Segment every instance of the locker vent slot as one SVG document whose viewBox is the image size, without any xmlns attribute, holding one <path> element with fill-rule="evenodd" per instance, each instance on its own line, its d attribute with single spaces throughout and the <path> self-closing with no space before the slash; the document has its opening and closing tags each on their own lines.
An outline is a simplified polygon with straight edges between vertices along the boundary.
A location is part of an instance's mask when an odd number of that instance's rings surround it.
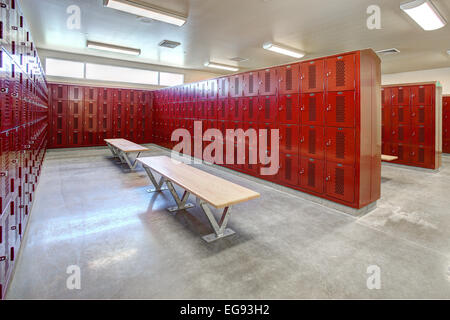
<svg viewBox="0 0 450 320">
<path fill-rule="evenodd" d="M 399 122 L 404 122 L 404 108 L 399 108 L 398 112 Z"/>
<path fill-rule="evenodd" d="M 308 186 L 313 187 L 315 187 L 316 183 L 315 178 L 316 171 L 316 167 L 315 163 L 311 162 L 309 162 L 308 165 Z"/>
<path fill-rule="evenodd" d="M 317 116 L 316 113 L 316 97 L 309 97 L 309 121 L 316 121 Z"/>
<path fill-rule="evenodd" d="M 133 129 L 134 125 L 134 123 L 133 119 L 130 119 L 129 124 L 129 128 L 132 129 Z"/>
<path fill-rule="evenodd" d="M 134 105 L 130 105 L 130 111 L 131 115 L 134 115 Z"/>
<path fill-rule="evenodd" d="M 122 112 L 122 106 L 120 105 L 118 105 L 118 114 L 120 115 Z"/>
<path fill-rule="evenodd" d="M 58 87 L 58 98 L 62 99 L 63 97 L 63 88 L 62 87 Z"/>
<path fill-rule="evenodd" d="M 107 129 L 107 120 L 105 117 L 103 120 L 103 128 L 106 129 Z"/>
<path fill-rule="evenodd" d="M 399 127 L 398 130 L 398 138 L 400 141 L 404 141 L 404 129 L 403 127 Z"/>
<path fill-rule="evenodd" d="M 220 95 L 224 96 L 226 95 L 225 88 L 226 90 L 225 86 L 225 82 L 226 80 L 224 79 L 220 81 L 222 81 L 222 85 L 221 88 L 222 94 Z"/>
<path fill-rule="evenodd" d="M 121 119 L 119 118 L 117 122 L 117 127 L 120 131 L 121 127 Z"/>
<path fill-rule="evenodd" d="M 58 133 L 57 136 L 57 144 L 60 145 L 62 144 L 62 133 Z"/>
<path fill-rule="evenodd" d="M 386 103 L 385 102 L 385 92 L 386 91 L 382 90 L 382 104 Z"/>
<path fill-rule="evenodd" d="M 424 143 L 425 141 L 425 129 L 426 128 L 422 127 L 420 128 L 419 129 L 419 142 Z"/>
<path fill-rule="evenodd" d="M 425 161 L 425 149 L 421 148 L 419 150 L 419 160 L 417 160 L 421 163 L 424 163 Z"/>
<path fill-rule="evenodd" d="M 78 117 L 74 117 L 73 122 L 73 128 L 74 130 L 78 130 L 79 128 L 79 124 L 78 126 L 79 120 L 79 118 Z"/>
<path fill-rule="evenodd" d="M 74 88 L 74 99 L 78 99 L 79 97 L 79 88 Z"/>
<path fill-rule="evenodd" d="M 74 133 L 73 136 L 73 144 L 78 144 L 78 133 Z"/>
<path fill-rule="evenodd" d="M 308 88 L 310 89 L 314 89 L 317 87 L 316 82 L 316 65 L 310 65 L 308 68 L 308 81 L 309 85 Z"/>
<path fill-rule="evenodd" d="M 251 98 L 249 101 L 249 116 L 252 120 L 253 116 L 253 112 L 254 106 L 253 101 Z"/>
<path fill-rule="evenodd" d="M 340 195 L 344 195 L 344 185 L 345 187 L 344 179 L 344 169 L 342 168 L 336 168 L 335 171 L 335 178 L 336 176 L 335 183 L 335 193 Z"/>
<path fill-rule="evenodd" d="M 425 123 L 425 110 L 424 108 L 420 108 L 419 111 L 419 123 L 423 123 L 421 124 Z"/>
<path fill-rule="evenodd" d="M 106 100 L 107 100 L 107 90 L 104 90 L 103 93 L 103 99 Z"/>
<path fill-rule="evenodd" d="M 58 102 L 58 106 L 57 111 L 58 109 L 57 113 L 60 114 L 64 111 L 62 111 L 63 107 L 63 103 L 60 101 Z"/>
<path fill-rule="evenodd" d="M 254 93 L 254 85 L 253 80 L 254 82 L 254 77 L 252 73 L 249 77 L 249 93 L 252 93 L 250 94 Z"/>
<path fill-rule="evenodd" d="M 235 95 L 238 95 L 239 93 L 239 79 L 237 76 L 235 79 Z"/>
<path fill-rule="evenodd" d="M 93 144 L 93 134 L 94 133 L 90 132 L 88 134 L 89 143 L 92 144 Z"/>
<path fill-rule="evenodd" d="M 93 129 L 93 119 L 91 118 L 89 118 L 89 129 Z"/>
<path fill-rule="evenodd" d="M 270 99 L 266 99 L 265 102 L 265 119 L 268 120 L 270 119 Z"/>
<path fill-rule="evenodd" d="M 93 114 L 94 113 L 93 108 L 93 103 L 89 103 L 89 114 Z"/>
<path fill-rule="evenodd" d="M 236 100 L 234 101 L 235 105 L 234 107 L 235 115 L 236 120 L 239 116 L 239 107 L 238 100 Z"/>
<path fill-rule="evenodd" d="M 398 156 L 399 160 L 404 160 L 404 147 L 402 146 L 398 146 Z"/>
<path fill-rule="evenodd" d="M 425 88 L 419 88 L 419 103 L 425 103 Z"/>
<path fill-rule="evenodd" d="M 131 102 L 134 102 L 134 93 L 132 90 L 130 93 L 130 98 Z"/>
<path fill-rule="evenodd" d="M 106 116 L 107 112 L 107 106 L 105 103 L 103 106 L 103 114 L 105 114 Z"/>
<path fill-rule="evenodd" d="M 403 89 L 399 89 L 398 92 L 398 101 L 399 103 L 403 103 L 404 99 L 404 91 Z"/>
<path fill-rule="evenodd" d="M 225 108 L 226 110 L 225 105 L 225 101 L 222 101 L 222 111 L 221 109 L 222 113 L 222 118 L 226 117 L 225 116 Z"/>
<path fill-rule="evenodd" d="M 344 159 L 345 157 L 345 134 L 342 132 L 337 132 L 336 135 L 336 157 L 340 159 Z"/>
<path fill-rule="evenodd" d="M 266 72 L 265 75 L 265 92 L 270 92 L 270 72 Z"/>
<path fill-rule="evenodd" d="M 336 61 L 336 87 L 340 87 L 345 86 L 345 62 L 341 60 L 337 60 L 339 61 Z"/>
<path fill-rule="evenodd" d="M 292 85 L 293 81 L 292 76 L 292 69 L 288 69 L 286 72 L 286 90 L 292 90 Z"/>
<path fill-rule="evenodd" d="M 285 165 L 285 179 L 289 181 L 291 180 L 292 170 L 292 159 L 290 158 L 286 158 Z"/>
<path fill-rule="evenodd" d="M 62 117 L 58 117 L 57 120 L 57 128 L 58 130 L 62 130 Z"/>
<path fill-rule="evenodd" d="M 309 134 L 308 149 L 309 154 L 316 154 L 316 131 L 314 130 L 309 130 Z"/>
<path fill-rule="evenodd" d="M 286 104 L 286 119 L 289 120 L 293 120 L 292 111 L 292 99 L 287 99 Z"/>
<path fill-rule="evenodd" d="M 122 93 L 120 90 L 118 93 L 118 97 L 119 101 L 122 101 Z"/>
<path fill-rule="evenodd" d="M 292 129 L 291 127 L 287 127 L 286 130 L 286 148 L 290 150 L 292 149 Z"/>
<path fill-rule="evenodd" d="M 73 113 L 76 114 L 80 113 L 79 112 L 78 107 L 78 103 L 75 103 L 74 105 L 74 109 Z"/>
<path fill-rule="evenodd" d="M 345 97 L 343 96 L 340 96 L 336 97 L 336 122 L 345 122 Z"/>
<path fill-rule="evenodd" d="M 94 90 L 93 89 L 89 89 L 89 99 L 93 100 L 94 98 Z"/>
</svg>

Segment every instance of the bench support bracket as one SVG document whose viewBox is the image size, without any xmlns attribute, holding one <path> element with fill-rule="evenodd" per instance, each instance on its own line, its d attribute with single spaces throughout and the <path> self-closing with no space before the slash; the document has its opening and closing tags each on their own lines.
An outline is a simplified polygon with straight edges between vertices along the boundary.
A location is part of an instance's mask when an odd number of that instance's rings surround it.
<svg viewBox="0 0 450 320">
<path fill-rule="evenodd" d="M 118 157 L 122 164 L 127 164 L 130 169 L 132 170 L 136 168 L 138 162 L 137 161 L 137 157 L 138 159 L 141 153 L 139 152 L 133 162 L 131 161 L 129 155 L 121 150 L 109 144 L 108 145 L 108 146 L 113 155 L 113 157 Z"/>
<path fill-rule="evenodd" d="M 209 243 L 228 236 L 235 234 L 233 230 L 226 228 L 231 212 L 231 207 L 226 207 L 223 211 L 222 216 L 219 222 L 217 222 L 207 203 L 200 200 L 200 205 L 208 219 L 215 233 L 210 234 L 202 237 L 205 241 Z"/>
<path fill-rule="evenodd" d="M 168 188 L 164 186 L 163 185 L 165 181 L 164 177 L 161 176 L 160 180 L 161 181 L 157 182 L 149 167 L 145 166 L 144 165 L 144 169 L 146 172 L 154 187 L 155 188 L 148 189 L 147 192 L 151 193 L 156 192 L 160 192 L 166 190 L 168 190 Z"/>
<path fill-rule="evenodd" d="M 168 211 L 173 212 L 184 210 L 195 207 L 195 205 L 191 203 L 187 203 L 188 197 L 189 199 L 190 194 L 188 191 L 184 191 L 184 193 L 181 199 L 180 198 L 177 193 L 171 181 L 166 181 L 166 185 L 167 185 L 169 190 L 177 204 L 177 206 L 167 208 Z"/>
</svg>

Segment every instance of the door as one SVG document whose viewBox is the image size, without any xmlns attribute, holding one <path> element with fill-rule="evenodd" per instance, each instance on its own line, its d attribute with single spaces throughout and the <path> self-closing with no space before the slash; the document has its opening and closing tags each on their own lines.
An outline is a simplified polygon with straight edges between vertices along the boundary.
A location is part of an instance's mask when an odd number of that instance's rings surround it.
<svg viewBox="0 0 450 320">
<path fill-rule="evenodd" d="M 62 85 L 52 84 L 51 87 L 51 94 L 52 100 L 68 100 L 68 86 L 66 85 Z"/>
<path fill-rule="evenodd" d="M 344 164 L 354 165 L 355 161 L 355 130 L 348 128 L 326 128 L 325 134 L 326 156 L 327 161 L 332 161 Z"/>
<path fill-rule="evenodd" d="M 277 122 L 277 114 L 278 116 L 277 107 L 277 97 L 275 96 L 261 96 L 259 99 L 258 115 L 258 119 L 260 123 L 271 122 Z"/>
<path fill-rule="evenodd" d="M 327 126 L 346 127 L 355 127 L 355 115 L 356 95 L 355 91 L 340 91 L 338 92 L 329 92 L 327 96 L 328 100 L 327 99 L 326 116 L 326 122 Z"/>
<path fill-rule="evenodd" d="M 434 108 L 431 106 L 420 106 L 415 105 L 412 107 L 411 118 L 413 127 L 414 126 L 425 125 L 423 126 L 431 127 L 433 124 L 433 122 L 435 115 L 433 111 Z"/>
<path fill-rule="evenodd" d="M 409 106 L 410 104 L 410 88 L 408 87 L 395 87 L 390 90 L 392 90 L 391 94 L 392 98 L 392 105 L 399 105 Z"/>
<path fill-rule="evenodd" d="M 262 95 L 275 95 L 277 92 L 278 85 L 277 70 L 276 68 L 270 68 L 263 70 L 259 71 L 259 94 Z"/>
<path fill-rule="evenodd" d="M 217 100 L 211 100 L 207 102 L 208 106 L 207 113 L 207 119 L 216 120 L 217 120 L 218 117 L 217 112 L 218 112 L 217 107 Z"/>
<path fill-rule="evenodd" d="M 227 115 L 226 116 L 227 120 L 232 121 L 242 121 L 243 119 L 243 105 L 244 99 L 242 98 L 229 98 L 228 103 L 226 111 Z"/>
<path fill-rule="evenodd" d="M 220 99 L 219 101 L 218 99 L 217 112 L 218 120 L 227 120 L 227 119 L 228 99 Z"/>
<path fill-rule="evenodd" d="M 411 134 L 411 140 L 412 144 L 419 145 L 432 146 L 433 144 L 434 138 L 432 129 L 433 128 L 421 125 L 420 126 L 416 126 L 412 127 Z"/>
<path fill-rule="evenodd" d="M 244 96 L 247 97 L 251 97 L 258 96 L 259 90 L 259 86 L 258 73 L 256 72 L 248 72 L 243 75 L 243 86 Z"/>
<path fill-rule="evenodd" d="M 391 88 L 383 88 L 381 89 L 382 99 L 382 105 L 385 106 L 389 106 L 393 105 L 391 103 L 392 97 Z"/>
<path fill-rule="evenodd" d="M 194 117 L 197 119 L 207 119 L 207 113 L 208 105 L 208 101 L 204 100 L 196 102 L 196 108 Z"/>
<path fill-rule="evenodd" d="M 69 100 L 84 100 L 84 88 L 80 86 L 69 86 Z"/>
<path fill-rule="evenodd" d="M 417 86 L 411 87 L 411 92 L 412 104 L 415 106 L 423 105 L 427 106 L 432 105 L 434 98 L 433 100 L 434 86 L 432 85 L 426 85 L 424 86 Z"/>
<path fill-rule="evenodd" d="M 279 113 L 279 122 L 282 124 L 299 124 L 300 122 L 299 94 L 288 94 L 286 95 L 281 95 L 280 97 L 279 110 L 278 115 Z"/>
<path fill-rule="evenodd" d="M 99 89 L 95 87 L 87 87 L 85 88 L 84 89 L 84 97 L 85 101 L 97 101 L 98 99 L 98 95 Z"/>
<path fill-rule="evenodd" d="M 248 97 L 243 100 L 243 120 L 246 122 L 257 122 L 258 120 L 258 97 Z"/>
<path fill-rule="evenodd" d="M 307 94 L 303 94 L 301 97 L 301 105 L 300 109 L 301 115 L 301 122 L 303 125 L 320 126 L 324 124 L 324 108 L 323 93 L 311 93 Z"/>
<path fill-rule="evenodd" d="M 400 105 L 397 107 L 398 123 L 400 125 L 411 125 L 411 108 L 407 105 Z"/>
<path fill-rule="evenodd" d="M 208 96 L 208 82 L 206 81 L 202 81 L 197 84 L 197 92 L 196 96 L 198 100 L 206 100 Z"/>
<path fill-rule="evenodd" d="M 229 79 L 228 77 L 218 78 L 218 95 L 219 99 L 221 99 L 228 98 L 229 94 Z"/>
<path fill-rule="evenodd" d="M 411 146 L 410 153 L 410 160 L 414 165 L 424 167 L 428 167 L 432 168 L 433 166 L 434 155 L 434 151 L 432 147 L 424 146 L 420 145 L 422 146 Z"/>
<path fill-rule="evenodd" d="M 291 94 L 296 94 L 299 92 L 300 68 L 300 64 L 293 64 L 290 65 L 279 67 L 277 71 L 279 79 L 280 94 L 285 95 Z"/>
<path fill-rule="evenodd" d="M 355 171 L 353 167 L 348 165 L 344 165 L 339 163 L 327 162 L 326 167 L 326 176 L 325 178 L 327 195 L 331 197 L 345 201 L 350 203 L 354 201 L 355 197 Z"/>
<path fill-rule="evenodd" d="M 301 93 L 307 93 L 322 92 L 325 90 L 324 85 L 324 60 L 317 60 L 301 63 L 300 67 L 301 77 L 300 75 L 301 83 Z"/>
<path fill-rule="evenodd" d="M 411 141 L 412 134 L 411 127 L 408 125 L 399 125 L 396 129 L 395 141 L 393 138 L 393 142 L 395 142 L 405 144 L 409 144 Z"/>
<path fill-rule="evenodd" d="M 236 75 L 230 76 L 229 80 L 230 82 L 229 89 L 231 98 L 232 97 L 242 97 L 243 93 L 243 75 L 241 74 Z"/>
<path fill-rule="evenodd" d="M 290 185 L 297 186 L 299 181 L 299 176 L 298 172 L 299 160 L 298 156 L 295 154 L 284 153 L 280 153 L 280 161 L 279 168 L 277 176 L 277 180 L 281 183 Z"/>
<path fill-rule="evenodd" d="M 217 99 L 218 89 L 218 83 L 217 79 L 211 79 L 213 80 L 208 80 L 208 99 L 210 100 Z"/>
<path fill-rule="evenodd" d="M 302 126 L 300 130 L 301 130 L 300 139 L 299 138 L 300 146 L 300 154 L 302 157 L 318 159 L 324 159 L 325 155 L 324 136 L 324 128 L 319 126 Z"/>
<path fill-rule="evenodd" d="M 279 130 L 280 130 L 279 134 L 280 142 L 280 152 L 295 155 L 297 156 L 299 151 L 299 126 L 291 124 L 285 124 L 279 126 Z"/>
<path fill-rule="evenodd" d="M 325 171 L 324 166 L 324 161 L 311 158 L 300 158 L 299 179 L 299 185 L 306 189 L 320 194 L 324 194 L 324 175 Z"/>
<path fill-rule="evenodd" d="M 83 137 L 82 135 L 83 131 L 84 109 L 84 104 L 82 100 L 78 101 L 69 101 L 69 111 L 68 134 L 68 142 L 70 146 L 79 146 L 83 145 Z"/>
<path fill-rule="evenodd" d="M 355 80 L 356 66 L 356 55 L 352 54 L 350 55 L 345 55 L 326 59 L 327 90 L 330 91 L 339 91 L 354 90 L 356 86 Z"/>
</svg>

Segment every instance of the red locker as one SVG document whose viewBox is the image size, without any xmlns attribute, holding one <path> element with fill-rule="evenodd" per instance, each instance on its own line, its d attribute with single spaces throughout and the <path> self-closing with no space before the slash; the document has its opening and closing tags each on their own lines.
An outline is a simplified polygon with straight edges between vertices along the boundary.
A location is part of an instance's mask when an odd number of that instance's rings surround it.
<svg viewBox="0 0 450 320">
<path fill-rule="evenodd" d="M 257 122 L 258 120 L 258 104 L 259 100 L 258 97 L 249 97 L 244 99 L 243 100 L 243 118 L 245 122 Z"/>
<path fill-rule="evenodd" d="M 309 93 L 320 92 L 324 91 L 324 60 L 317 60 L 301 63 L 300 69 L 301 75 L 300 77 L 301 81 L 301 92 L 305 94 L 305 93 Z"/>
<path fill-rule="evenodd" d="M 354 54 L 350 54 L 326 59 L 327 90 L 330 91 L 339 91 L 354 90 L 356 85 L 355 81 L 356 75 L 356 57 Z"/>
<path fill-rule="evenodd" d="M 52 99 L 55 100 L 68 100 L 68 87 L 67 85 L 63 85 L 53 84 L 52 87 L 51 91 Z"/>
<path fill-rule="evenodd" d="M 411 87 L 411 93 L 412 103 L 414 106 L 423 105 L 428 106 L 433 104 L 434 86 L 430 85 L 422 85 L 420 86 L 415 86 Z"/>
<path fill-rule="evenodd" d="M 114 103 L 113 110 L 112 124 L 113 132 L 113 137 L 116 138 L 122 138 L 125 136 L 126 124 L 126 107 L 119 103 Z"/>
<path fill-rule="evenodd" d="M 300 121 L 300 119 L 299 96 L 296 94 L 280 95 L 279 112 L 279 122 L 282 124 L 298 124 Z"/>
<path fill-rule="evenodd" d="M 258 131 L 259 139 L 258 137 L 259 146 L 261 146 L 264 140 L 265 142 L 266 140 L 266 144 L 267 148 L 266 149 L 270 151 L 272 148 L 272 140 L 271 138 L 273 129 L 274 130 L 280 130 L 276 128 L 275 124 L 270 122 L 265 122 L 267 123 L 259 123 L 258 126 Z M 262 131 L 266 130 L 265 131 L 265 132 Z"/>
<path fill-rule="evenodd" d="M 92 131 L 96 131 L 97 129 L 97 118 L 98 106 L 97 101 L 86 101 L 84 104 L 84 129 L 87 130 Z"/>
<path fill-rule="evenodd" d="M 99 89 L 94 87 L 87 87 L 85 88 L 84 89 L 84 97 L 85 101 L 97 101 L 98 99 L 98 93 Z"/>
<path fill-rule="evenodd" d="M 409 144 L 411 142 L 412 132 L 411 127 L 408 125 L 400 125 L 397 127 L 392 129 L 396 132 L 392 136 L 391 140 L 395 143 Z"/>
<path fill-rule="evenodd" d="M 324 193 L 324 176 L 325 170 L 324 165 L 324 161 L 311 158 L 300 158 L 299 179 L 299 185 L 304 188 L 309 190 L 320 194 Z"/>
<path fill-rule="evenodd" d="M 208 97 L 208 83 L 207 81 L 203 81 L 198 83 L 196 88 L 197 94 L 196 93 L 197 100 L 206 100 Z"/>
<path fill-rule="evenodd" d="M 271 69 L 267 69 L 259 71 L 259 94 L 262 95 L 275 95 L 277 92 L 278 85 L 277 70 L 276 68 L 269 68 Z"/>
<path fill-rule="evenodd" d="M 390 128 L 391 108 L 390 106 L 382 106 L 382 126 L 388 128 Z M 384 133 L 384 129 L 382 132 Z"/>
<path fill-rule="evenodd" d="M 69 117 L 67 131 L 68 138 L 68 142 L 69 146 L 80 146 L 84 144 L 83 137 L 83 122 L 84 117 L 83 113 L 83 101 L 69 101 Z"/>
<path fill-rule="evenodd" d="M 230 121 L 242 121 L 243 119 L 243 111 L 244 99 L 242 98 L 232 98 L 228 99 L 228 106 L 226 110 L 227 115 L 226 118 Z"/>
<path fill-rule="evenodd" d="M 324 128 L 319 126 L 301 126 L 300 130 L 301 130 L 299 141 L 300 143 L 300 155 L 303 157 L 319 159 L 324 159 L 325 155 L 324 146 Z"/>
<path fill-rule="evenodd" d="M 218 120 L 227 120 L 227 119 L 228 99 L 220 99 L 222 100 L 218 100 L 217 111 L 218 116 Z"/>
<path fill-rule="evenodd" d="M 216 100 L 210 100 L 209 102 L 208 100 L 207 118 L 213 120 L 217 120 L 218 118 L 218 101 Z"/>
<path fill-rule="evenodd" d="M 291 94 L 296 94 L 299 92 L 300 70 L 300 63 L 279 67 L 277 71 L 279 78 L 280 94 L 284 95 Z"/>
<path fill-rule="evenodd" d="M 202 100 L 196 102 L 196 105 L 194 117 L 196 119 L 207 119 L 208 112 L 208 101 L 204 100 Z"/>
<path fill-rule="evenodd" d="M 431 106 L 418 106 L 414 105 L 416 106 L 412 106 L 412 110 L 411 115 L 412 125 L 415 126 L 424 125 L 431 128 L 433 124 L 434 120 L 434 116 L 433 107 Z"/>
<path fill-rule="evenodd" d="M 69 86 L 69 100 L 83 100 L 84 98 L 84 91 L 83 87 L 79 86 Z"/>
<path fill-rule="evenodd" d="M 260 96 L 259 99 L 258 116 L 258 120 L 260 123 L 269 122 L 274 122 L 274 123 L 278 121 L 278 110 L 277 96 Z"/>
<path fill-rule="evenodd" d="M 233 75 L 229 77 L 229 81 L 230 83 L 229 88 L 231 98 L 232 97 L 242 97 L 243 95 L 243 75 L 241 74 L 237 74 L 239 75 Z"/>
<path fill-rule="evenodd" d="M 344 127 L 355 127 L 355 111 L 356 91 L 340 91 L 338 92 L 329 92 L 327 96 L 326 121 L 327 126 Z"/>
<path fill-rule="evenodd" d="M 284 184 L 287 184 L 297 186 L 299 183 L 299 159 L 297 154 L 280 153 L 280 159 L 279 170 L 277 176 L 277 180 Z"/>
<path fill-rule="evenodd" d="M 432 147 L 431 147 L 419 145 L 417 146 L 411 146 L 410 149 L 410 161 L 417 166 L 426 166 L 426 167 L 433 163 L 434 157 L 434 151 Z"/>
<path fill-rule="evenodd" d="M 279 125 L 279 129 L 280 147 L 279 145 L 280 152 L 295 155 L 297 156 L 299 152 L 299 130 L 300 130 L 298 125 L 289 124 Z"/>
<path fill-rule="evenodd" d="M 310 93 L 308 94 L 303 94 L 301 97 L 301 109 L 300 107 L 301 115 L 301 123 L 307 125 L 311 125 L 315 126 L 324 124 L 324 108 L 323 93 Z"/>
<path fill-rule="evenodd" d="M 243 86 L 244 96 L 247 97 L 251 97 L 258 96 L 259 92 L 259 85 L 258 72 L 250 72 L 243 74 Z"/>
<path fill-rule="evenodd" d="M 326 176 L 325 180 L 326 184 L 326 191 L 329 196 L 348 202 L 353 202 L 355 198 L 355 170 L 352 166 L 340 164 L 340 163 L 327 162 L 326 167 Z"/>
<path fill-rule="evenodd" d="M 408 106 L 403 105 L 399 105 L 396 109 L 397 117 L 399 126 L 400 125 L 410 125 L 411 123 L 411 108 Z"/>
<path fill-rule="evenodd" d="M 411 143 L 417 146 L 418 145 L 433 146 L 434 136 L 433 132 L 431 127 L 421 125 L 419 126 L 415 126 L 411 128 Z"/>
<path fill-rule="evenodd" d="M 410 95 L 411 95 L 409 87 L 396 87 L 388 90 L 391 92 L 392 101 L 392 105 L 397 105 L 401 106 L 401 105 L 405 106 L 409 106 L 410 104 Z"/>
<path fill-rule="evenodd" d="M 221 99 L 228 98 L 229 94 L 229 79 L 228 77 L 218 78 L 218 95 L 219 99 Z"/>
<path fill-rule="evenodd" d="M 344 164 L 354 165 L 355 161 L 355 130 L 348 128 L 332 128 L 330 127 L 325 129 L 326 153 L 326 157 L 327 161 L 332 161 Z"/>
<path fill-rule="evenodd" d="M 211 79 L 213 80 L 208 80 L 208 95 L 207 95 L 209 100 L 216 99 L 217 99 L 218 91 L 218 83 L 217 79 Z"/>
<path fill-rule="evenodd" d="M 186 102 L 185 105 L 186 110 L 185 114 L 185 118 L 189 119 L 193 119 L 194 117 L 195 102 Z"/>
<path fill-rule="evenodd" d="M 392 104 L 392 97 L 391 88 L 383 88 L 381 89 L 382 99 L 382 105 L 385 106 L 391 106 Z"/>
</svg>

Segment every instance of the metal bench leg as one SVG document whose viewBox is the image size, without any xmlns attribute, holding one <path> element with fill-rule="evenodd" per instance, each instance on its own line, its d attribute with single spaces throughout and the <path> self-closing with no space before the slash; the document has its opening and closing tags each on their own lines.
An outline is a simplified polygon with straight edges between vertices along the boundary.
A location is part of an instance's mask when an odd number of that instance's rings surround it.
<svg viewBox="0 0 450 320">
<path fill-rule="evenodd" d="M 159 182 L 156 182 L 156 180 L 152 173 L 150 168 L 146 166 L 144 166 L 144 170 L 145 170 L 149 178 L 154 186 L 154 188 L 149 189 L 146 191 L 150 193 L 155 192 L 160 192 L 166 190 L 168 190 L 168 188 L 164 186 L 163 188 L 163 185 L 165 181 L 164 177 L 162 175 Z"/>
<path fill-rule="evenodd" d="M 187 203 L 190 194 L 188 191 L 184 191 L 184 193 L 181 199 L 179 197 L 171 181 L 166 181 L 166 184 L 173 197 L 177 204 L 177 206 L 167 208 L 168 211 L 173 212 L 174 212 L 191 208 L 195 207 L 195 205 L 191 203 Z"/>
<path fill-rule="evenodd" d="M 121 152 L 123 161 L 121 162 L 127 164 L 131 170 L 135 169 L 137 165 L 137 157 L 138 159 L 140 155 L 140 151 L 133 162 L 132 164 L 130 158 L 128 154 L 129 153 Z"/>
<path fill-rule="evenodd" d="M 109 148 L 113 155 L 113 157 L 119 157 L 119 156 L 116 150 L 112 145 L 108 144 L 107 143 L 108 148 Z"/>
<path fill-rule="evenodd" d="M 202 201 L 201 200 L 200 205 L 207 217 L 215 233 L 210 234 L 202 237 L 205 241 L 209 243 L 228 236 L 235 234 L 233 230 L 226 228 L 231 212 L 231 207 L 224 208 L 221 219 L 219 223 L 216 220 L 207 203 Z"/>
</svg>

